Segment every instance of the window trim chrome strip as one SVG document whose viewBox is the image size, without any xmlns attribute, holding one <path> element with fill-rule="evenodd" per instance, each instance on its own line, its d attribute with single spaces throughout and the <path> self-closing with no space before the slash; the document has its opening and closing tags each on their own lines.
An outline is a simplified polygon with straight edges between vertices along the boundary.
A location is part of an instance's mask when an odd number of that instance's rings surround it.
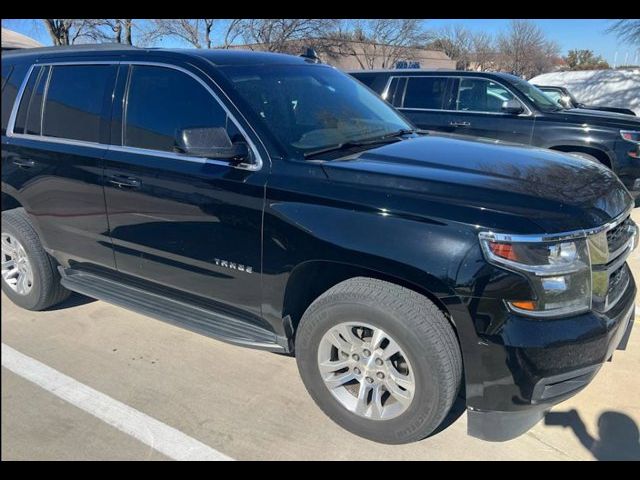
<svg viewBox="0 0 640 480">
<path fill-rule="evenodd" d="M 162 62 L 126 61 L 92 61 L 46 62 L 32 64 L 23 81 L 13 106 L 6 133 L 7 137 L 20 139 L 24 138 L 30 140 L 98 148 L 110 150 L 148 155 L 194 162 L 215 164 L 243 170 L 256 171 L 261 170 L 264 163 L 259 151 L 251 138 L 246 131 L 226 105 L 222 102 L 219 96 L 199 77 L 190 71 L 178 66 Z M 71 139 L 53 137 L 42 135 L 33 135 L 14 132 L 14 128 L 18 109 L 28 82 L 35 67 L 40 66 L 76 66 L 79 65 L 132 65 L 155 66 L 173 69 L 186 74 L 200 83 L 223 109 L 231 120 L 243 135 L 252 150 L 256 162 L 249 164 L 240 164 L 234 165 L 229 162 L 201 157 L 196 157 L 158 150 L 146 149 L 121 145 L 114 145 Z M 53 67 L 49 71 L 49 79 L 52 73 Z"/>
<path fill-rule="evenodd" d="M 389 77 L 381 95 L 381 98 L 386 101 L 386 98 L 391 81 L 395 78 L 450 78 L 457 79 L 468 78 L 477 79 L 494 82 L 500 85 L 508 91 L 522 104 L 526 111 L 526 114 L 521 114 L 515 115 L 521 117 L 532 117 L 533 113 L 526 103 L 511 89 L 502 83 L 496 80 L 474 75 L 421 75 L 393 75 Z M 444 109 L 433 109 L 414 107 L 396 107 L 392 105 L 393 108 L 397 108 L 399 110 L 426 111 L 456 113 L 467 113 L 493 115 L 500 115 L 505 116 L 510 114 L 501 112 L 471 111 Z M 405 93 L 407 87 L 405 85 Z M 404 103 L 404 95 L 403 97 L 403 105 Z"/>
</svg>

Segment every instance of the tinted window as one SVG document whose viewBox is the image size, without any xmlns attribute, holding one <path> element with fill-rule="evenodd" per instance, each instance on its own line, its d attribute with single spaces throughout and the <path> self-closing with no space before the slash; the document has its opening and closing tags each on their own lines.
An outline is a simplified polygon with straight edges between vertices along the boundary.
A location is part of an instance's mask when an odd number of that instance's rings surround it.
<svg viewBox="0 0 640 480">
<path fill-rule="evenodd" d="M 52 70 L 44 108 L 43 129 L 43 135 L 48 136 L 94 142 L 99 142 L 101 138 L 101 128 L 106 128 L 106 118 L 111 97 L 115 77 L 116 67 L 109 65 L 83 65 L 81 66 L 54 66 Z"/>
<path fill-rule="evenodd" d="M 24 133 L 36 135 L 41 135 L 41 117 L 42 111 L 44 90 L 49 74 L 49 67 L 45 67 L 40 69 L 33 93 L 27 103 L 26 126 Z"/>
<path fill-rule="evenodd" d="M 403 96 L 404 98 L 405 87 L 407 80 L 406 78 L 398 77 L 394 77 L 389 84 L 386 97 L 385 99 L 391 104 L 397 107 L 402 106 Z"/>
<path fill-rule="evenodd" d="M 239 103 L 245 103 L 255 117 L 290 154 L 297 157 L 320 149 L 337 146 L 346 142 L 356 142 L 391 134 L 412 127 L 378 96 L 353 78 L 325 65 L 278 65 L 268 66 L 254 65 L 247 66 L 219 67 L 233 83 L 236 93 L 240 96 Z"/>
<path fill-rule="evenodd" d="M 376 75 L 361 75 L 356 77 L 359 81 L 370 88 L 373 88 L 373 85 L 376 79 Z"/>
<path fill-rule="evenodd" d="M 510 100 L 515 99 L 515 96 L 503 86 L 495 82 L 483 79 L 463 78 L 460 82 L 457 103 L 457 110 L 483 112 L 501 112 L 503 102 Z"/>
<path fill-rule="evenodd" d="M 4 91 L 4 87 L 13 69 L 13 65 L 7 65 L 3 64 L 2 67 L 2 77 L 1 82 L 2 88 Z"/>
<path fill-rule="evenodd" d="M 36 83 L 39 79 L 42 71 L 42 67 L 35 67 L 32 71 L 26 85 L 21 98 L 15 121 L 14 128 L 14 133 L 24 133 L 26 125 L 27 114 L 29 110 L 31 99 Z"/>
<path fill-rule="evenodd" d="M 25 65 L 18 65 L 12 68 L 11 69 L 4 65 L 2 67 L 3 84 L 2 93 L 2 111 L 1 115 L 2 135 L 5 135 L 10 116 L 20 87 L 23 81 L 29 67 Z"/>
<path fill-rule="evenodd" d="M 447 108 L 448 101 L 447 90 L 448 79 L 441 77 L 409 77 L 407 85 L 404 100 L 403 107 L 408 108 L 443 109 Z"/>
<path fill-rule="evenodd" d="M 548 97 L 557 102 L 559 102 L 562 98 L 563 97 L 563 93 L 559 90 L 553 89 L 546 89 L 542 90 Z"/>
<path fill-rule="evenodd" d="M 126 111 L 124 144 L 134 147 L 172 152 L 176 152 L 176 139 L 181 130 L 193 128 L 226 128 L 227 116 L 225 111 L 205 88 L 193 78 L 176 70 L 162 67 L 132 66 Z"/>
</svg>

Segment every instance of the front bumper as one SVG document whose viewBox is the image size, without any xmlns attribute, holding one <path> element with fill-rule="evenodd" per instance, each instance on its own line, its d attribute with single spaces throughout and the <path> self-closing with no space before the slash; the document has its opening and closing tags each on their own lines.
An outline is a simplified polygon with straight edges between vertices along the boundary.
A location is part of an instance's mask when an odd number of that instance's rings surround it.
<svg viewBox="0 0 640 480">
<path fill-rule="evenodd" d="M 505 441 L 519 436 L 537 423 L 552 406 L 574 395 L 591 381 L 605 361 L 609 360 L 616 348 L 624 348 L 633 324 L 636 287 L 632 278 L 623 296 L 607 314 L 594 311 L 573 317 L 543 321 L 526 318 L 506 311 L 499 299 L 469 299 L 467 307 L 478 334 L 473 343 L 463 341 L 468 418 L 468 434 L 489 441 Z"/>
</svg>

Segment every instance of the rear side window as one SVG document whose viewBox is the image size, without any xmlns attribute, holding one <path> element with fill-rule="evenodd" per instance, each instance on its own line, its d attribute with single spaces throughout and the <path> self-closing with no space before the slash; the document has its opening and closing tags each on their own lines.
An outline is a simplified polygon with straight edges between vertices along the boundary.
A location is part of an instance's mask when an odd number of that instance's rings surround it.
<svg viewBox="0 0 640 480">
<path fill-rule="evenodd" d="M 125 117 L 125 124 L 123 144 L 132 147 L 172 152 L 178 152 L 176 140 L 181 130 L 195 128 L 227 128 L 227 114 L 217 101 L 199 82 L 182 72 L 169 68 L 150 66 L 133 66 L 130 75 Z"/>
<path fill-rule="evenodd" d="M 108 128 L 108 116 L 116 69 L 114 65 L 65 65 L 52 67 L 43 113 L 43 135 L 47 136 L 99 143 L 102 129 Z"/>
<path fill-rule="evenodd" d="M 447 93 L 448 79 L 445 77 L 409 77 L 404 98 L 403 108 L 410 108 L 434 109 L 438 110 L 448 108 L 448 97 Z"/>
<path fill-rule="evenodd" d="M 372 75 L 359 75 L 355 77 L 359 80 L 359 81 L 365 85 L 370 88 L 373 88 L 373 85 L 376 79 L 376 76 Z"/>
<path fill-rule="evenodd" d="M 3 63 L 2 68 L 2 106 L 1 121 L 2 135 L 5 135 L 12 110 L 20 87 L 28 70 L 29 66 L 25 65 L 10 66 Z"/>
<path fill-rule="evenodd" d="M 394 77 L 389 84 L 386 94 L 385 100 L 395 107 L 401 107 L 402 105 L 405 92 L 405 87 L 407 82 L 407 78 L 398 77 Z"/>
<path fill-rule="evenodd" d="M 33 70 L 25 88 L 17 114 L 14 129 L 14 133 L 25 133 L 35 135 L 41 135 L 41 117 L 44 89 L 48 77 L 49 67 L 37 67 Z"/>
</svg>

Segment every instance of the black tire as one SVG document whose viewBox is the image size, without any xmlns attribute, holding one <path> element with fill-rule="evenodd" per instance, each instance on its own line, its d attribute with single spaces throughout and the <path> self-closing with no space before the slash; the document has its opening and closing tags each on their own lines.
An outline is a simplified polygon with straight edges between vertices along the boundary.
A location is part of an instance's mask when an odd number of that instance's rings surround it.
<svg viewBox="0 0 640 480">
<path fill-rule="evenodd" d="M 61 302 L 67 298 L 71 292 L 63 287 L 60 282 L 60 275 L 56 268 L 55 261 L 44 250 L 36 232 L 23 208 L 18 208 L 2 212 L 2 233 L 8 233 L 20 242 L 26 253 L 33 272 L 33 283 L 29 292 L 25 294 L 20 294 L 10 287 L 2 277 L 2 290 L 14 303 L 23 308 L 35 311 L 43 310 Z"/>
<path fill-rule="evenodd" d="M 358 277 L 344 281 L 328 290 L 313 302 L 304 314 L 297 330 L 295 346 L 297 363 L 304 384 L 317 405 L 336 423 L 355 434 L 381 443 L 400 444 L 421 440 L 433 432 L 442 422 L 451 408 L 459 390 L 462 374 L 462 362 L 460 348 L 452 327 L 440 309 L 427 298 L 406 288 L 380 280 L 362 277 Z M 360 321 L 385 330 L 400 346 L 407 355 L 415 378 L 415 391 L 413 399 L 405 411 L 396 417 L 386 420 L 374 420 L 356 415 L 340 404 L 325 385 L 318 367 L 318 348 L 323 335 L 332 327 L 345 321 Z"/>
</svg>

